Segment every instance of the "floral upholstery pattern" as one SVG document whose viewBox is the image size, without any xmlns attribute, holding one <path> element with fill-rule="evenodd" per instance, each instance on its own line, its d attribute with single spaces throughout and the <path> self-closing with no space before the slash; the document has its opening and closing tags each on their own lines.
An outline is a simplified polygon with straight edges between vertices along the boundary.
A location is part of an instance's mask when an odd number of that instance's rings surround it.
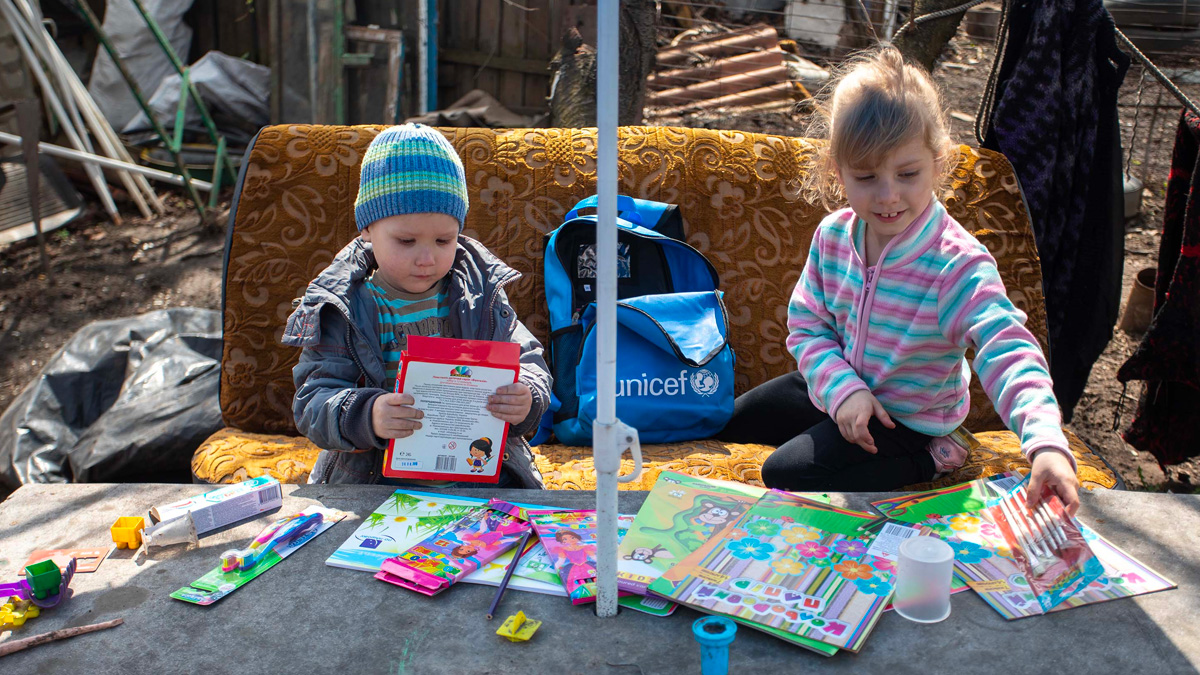
<svg viewBox="0 0 1200 675">
<path fill-rule="evenodd" d="M 300 353 L 278 342 L 293 301 L 356 233 L 353 211 L 362 153 L 382 126 L 277 125 L 263 129 L 245 159 L 245 173 L 232 218 L 224 292 L 224 346 L 220 402 L 226 429 L 198 449 L 192 470 L 202 481 L 227 481 L 254 462 L 239 449 L 253 442 L 231 443 L 229 438 L 294 437 L 296 453 L 305 454 L 312 448 L 297 436 L 290 409 L 294 389 L 290 372 Z M 718 270 L 730 321 L 730 340 L 737 356 L 735 387 L 738 394 L 795 366 L 785 349 L 787 300 L 798 278 L 815 228 L 826 212 L 800 198 L 801 180 L 814 147 L 812 140 L 742 132 L 662 127 L 622 127 L 619 131 L 618 181 L 621 194 L 679 204 L 689 243 L 705 254 Z M 576 203 L 596 190 L 596 137 L 594 129 L 453 129 L 443 130 L 463 158 L 471 203 L 464 230 L 524 275 L 507 290 L 513 305 L 531 331 L 546 343 L 548 328 L 542 273 L 543 239 Z M 1028 315 L 1028 326 L 1045 347 L 1046 325 L 1037 248 L 1015 175 L 1007 160 L 998 153 L 964 146 L 944 200 L 949 212 L 993 252 L 1013 303 Z M 737 454 L 746 464 L 697 466 L 696 474 L 754 481 L 763 455 L 758 451 Z M 975 382 L 967 427 L 977 432 L 1005 428 Z M 537 462 L 545 475 L 571 462 L 590 461 L 590 449 L 546 450 Z M 681 452 L 717 449 L 722 443 L 679 444 Z M 572 478 L 561 486 L 583 487 Z"/>
</svg>

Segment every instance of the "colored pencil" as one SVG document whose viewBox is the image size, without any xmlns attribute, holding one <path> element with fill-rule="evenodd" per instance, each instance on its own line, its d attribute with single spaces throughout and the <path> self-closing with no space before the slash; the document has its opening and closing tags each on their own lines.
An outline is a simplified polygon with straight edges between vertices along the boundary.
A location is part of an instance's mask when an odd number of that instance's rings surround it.
<svg viewBox="0 0 1200 675">
<path fill-rule="evenodd" d="M 492 619 L 514 572 L 525 550 L 533 530 L 531 529 L 525 533 L 517 547 L 513 557 L 499 586 L 486 616 L 487 621 Z"/>
</svg>

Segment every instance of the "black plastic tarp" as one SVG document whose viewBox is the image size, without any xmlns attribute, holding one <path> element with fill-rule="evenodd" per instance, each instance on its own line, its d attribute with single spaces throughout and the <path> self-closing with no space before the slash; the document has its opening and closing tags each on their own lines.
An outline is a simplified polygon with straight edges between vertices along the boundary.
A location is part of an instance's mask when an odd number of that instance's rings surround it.
<svg viewBox="0 0 1200 675">
<path fill-rule="evenodd" d="M 196 308 L 176 308 L 120 319 L 93 322 L 78 330 L 0 417 L 0 482 L 12 488 L 24 483 L 75 482 L 188 482 L 191 455 L 203 440 L 222 427 L 218 393 L 223 328 L 218 311 Z"/>
<path fill-rule="evenodd" d="M 189 78 L 202 99 L 218 130 L 232 147 L 245 147 L 261 127 L 270 123 L 270 68 L 215 51 L 210 51 L 189 67 Z M 163 79 L 149 101 L 149 105 L 155 116 L 165 129 L 174 130 L 181 93 L 181 76 L 172 74 Z M 184 126 L 190 136 L 209 141 L 197 105 L 189 99 Z M 144 134 L 156 140 L 151 123 L 143 112 L 138 112 L 122 130 L 122 134 L 133 135 Z"/>
</svg>

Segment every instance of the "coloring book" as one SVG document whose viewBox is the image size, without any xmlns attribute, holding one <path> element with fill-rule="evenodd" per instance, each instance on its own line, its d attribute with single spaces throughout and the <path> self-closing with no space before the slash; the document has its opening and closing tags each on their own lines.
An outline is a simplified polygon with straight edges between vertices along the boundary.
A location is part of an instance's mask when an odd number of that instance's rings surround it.
<svg viewBox="0 0 1200 675">
<path fill-rule="evenodd" d="M 890 518 L 921 527 L 923 533 L 941 537 L 955 548 L 956 562 L 955 566 L 956 582 L 965 582 L 1006 619 L 1012 620 L 1046 613 L 1001 531 L 984 512 L 988 502 L 1010 491 L 1022 482 L 1024 477 L 1014 471 L 954 486 L 885 500 L 872 504 Z M 1103 568 L 1102 574 L 1048 611 L 1055 612 L 1080 606 L 1175 588 L 1176 584 L 1134 558 L 1075 519 L 1076 525 Z M 890 523 L 888 527 L 900 527 Z"/>
<path fill-rule="evenodd" d="M 595 601 L 594 579 L 596 575 L 596 523 L 594 510 L 579 510 L 575 511 L 529 511 L 530 521 L 549 556 L 567 593 L 573 604 L 582 604 Z"/>
<path fill-rule="evenodd" d="M 858 652 L 893 593 L 893 564 L 889 560 L 866 553 L 875 535 L 860 529 L 878 519 L 871 514 L 845 510 L 773 489 L 757 501 L 722 539 L 714 538 L 649 585 L 649 591 L 702 611 L 726 616 L 827 655 L 833 652 L 812 642 Z"/>
<path fill-rule="evenodd" d="M 521 507 L 492 498 L 486 505 L 475 509 L 450 526 L 431 535 L 397 556 L 384 561 L 376 578 L 386 582 L 428 595 L 435 595 L 515 546 L 530 528 Z"/>
<path fill-rule="evenodd" d="M 486 503 L 486 499 L 452 496 L 410 490 L 398 489 L 380 505 L 326 561 L 327 565 L 375 573 L 379 572 L 383 561 L 397 555 L 437 531 L 452 524 L 474 509 Z"/>
<path fill-rule="evenodd" d="M 621 542 L 618 552 L 618 589 L 643 596 L 651 582 L 714 536 L 722 534 L 765 493 L 765 489 L 737 483 L 700 478 L 663 470 L 643 503 L 629 531 Z"/>
</svg>

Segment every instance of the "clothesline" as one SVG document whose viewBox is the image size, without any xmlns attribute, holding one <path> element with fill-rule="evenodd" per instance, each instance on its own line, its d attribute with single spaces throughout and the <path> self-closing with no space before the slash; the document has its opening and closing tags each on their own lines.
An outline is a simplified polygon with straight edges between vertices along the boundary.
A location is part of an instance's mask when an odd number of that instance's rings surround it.
<svg viewBox="0 0 1200 675">
<path fill-rule="evenodd" d="M 1193 101 L 1176 85 L 1146 56 L 1140 50 L 1119 28 L 1113 27 L 1119 42 L 1137 60 L 1170 92 L 1186 107 L 1196 115 L 1200 117 L 1200 107 Z"/>
</svg>

